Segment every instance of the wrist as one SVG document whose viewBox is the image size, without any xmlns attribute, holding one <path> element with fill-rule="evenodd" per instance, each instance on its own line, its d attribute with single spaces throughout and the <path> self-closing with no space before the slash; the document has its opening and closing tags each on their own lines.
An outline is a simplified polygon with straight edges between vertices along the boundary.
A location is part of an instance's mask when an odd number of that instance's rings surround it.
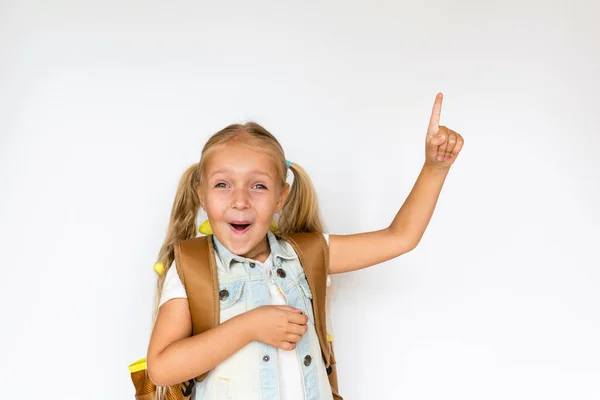
<svg viewBox="0 0 600 400">
<path fill-rule="evenodd" d="M 256 325 L 254 319 L 254 314 L 255 314 L 254 310 L 250 310 L 235 317 L 239 320 L 240 327 L 239 331 L 244 337 L 245 342 L 249 343 L 256 340 Z"/>
<path fill-rule="evenodd" d="M 428 162 L 425 162 L 422 168 L 423 172 L 432 174 L 443 175 L 448 174 L 450 167 L 435 165 L 432 164 Z"/>
</svg>

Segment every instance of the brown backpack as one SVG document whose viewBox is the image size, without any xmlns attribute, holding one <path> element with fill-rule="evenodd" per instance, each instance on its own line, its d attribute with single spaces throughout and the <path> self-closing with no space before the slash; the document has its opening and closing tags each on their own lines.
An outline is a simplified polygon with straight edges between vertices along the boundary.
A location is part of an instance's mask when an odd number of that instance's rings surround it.
<svg viewBox="0 0 600 400">
<path fill-rule="evenodd" d="M 175 262 L 178 274 L 186 290 L 192 319 L 192 335 L 197 335 L 218 325 L 220 320 L 219 289 L 217 270 L 213 244 L 212 235 L 208 235 L 180 241 L 175 246 Z M 309 286 L 313 295 L 312 302 L 315 320 L 315 326 L 333 395 L 333 400 L 343 400 L 338 391 L 337 372 L 332 340 L 328 340 L 326 321 L 326 285 L 329 257 L 329 250 L 323 234 L 313 233 L 297 233 L 281 237 L 292 246 L 297 254 L 304 269 Z M 129 366 L 131 377 L 136 389 L 136 400 L 154 400 L 156 386 L 148 379 L 145 358 Z M 187 382 L 166 388 L 168 400 L 188 400 L 191 396 L 194 379 Z M 206 372 L 200 376 L 196 377 L 195 381 L 202 382 L 210 372 Z"/>
</svg>

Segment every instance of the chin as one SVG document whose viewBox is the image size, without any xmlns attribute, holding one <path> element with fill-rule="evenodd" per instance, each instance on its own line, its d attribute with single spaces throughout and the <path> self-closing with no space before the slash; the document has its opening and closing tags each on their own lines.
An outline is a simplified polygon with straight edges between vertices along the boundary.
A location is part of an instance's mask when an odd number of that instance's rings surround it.
<svg viewBox="0 0 600 400">
<path fill-rule="evenodd" d="M 229 243 L 224 243 L 229 250 L 233 253 L 237 255 L 242 256 L 250 251 L 252 246 L 249 242 L 242 243 L 235 241 L 231 241 L 231 240 L 227 242 Z"/>
</svg>

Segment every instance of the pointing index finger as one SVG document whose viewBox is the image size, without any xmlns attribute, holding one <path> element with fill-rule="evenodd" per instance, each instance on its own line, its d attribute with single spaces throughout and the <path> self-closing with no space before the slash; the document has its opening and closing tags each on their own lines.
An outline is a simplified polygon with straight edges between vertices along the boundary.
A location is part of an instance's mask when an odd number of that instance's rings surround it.
<svg viewBox="0 0 600 400">
<path fill-rule="evenodd" d="M 443 97 L 443 93 L 438 93 L 435 100 L 433 107 L 431 116 L 428 129 L 428 133 L 431 135 L 437 133 L 439 126 L 441 111 Z"/>
</svg>

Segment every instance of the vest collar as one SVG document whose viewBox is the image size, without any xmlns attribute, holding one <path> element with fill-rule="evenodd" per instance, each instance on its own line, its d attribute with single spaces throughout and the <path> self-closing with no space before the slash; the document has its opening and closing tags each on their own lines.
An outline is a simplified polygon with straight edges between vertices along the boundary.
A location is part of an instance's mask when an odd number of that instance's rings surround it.
<svg viewBox="0 0 600 400">
<path fill-rule="evenodd" d="M 218 255 L 225 269 L 229 271 L 231 262 L 235 261 L 241 263 L 253 261 L 257 261 L 243 257 L 233 253 L 222 244 L 214 234 L 213 237 L 213 242 Z M 286 260 L 297 259 L 298 257 L 293 251 L 291 252 L 281 246 L 276 236 L 271 231 L 267 231 L 267 237 L 271 251 L 270 254 L 273 259 L 273 265 L 277 264 L 277 258 Z"/>
</svg>

